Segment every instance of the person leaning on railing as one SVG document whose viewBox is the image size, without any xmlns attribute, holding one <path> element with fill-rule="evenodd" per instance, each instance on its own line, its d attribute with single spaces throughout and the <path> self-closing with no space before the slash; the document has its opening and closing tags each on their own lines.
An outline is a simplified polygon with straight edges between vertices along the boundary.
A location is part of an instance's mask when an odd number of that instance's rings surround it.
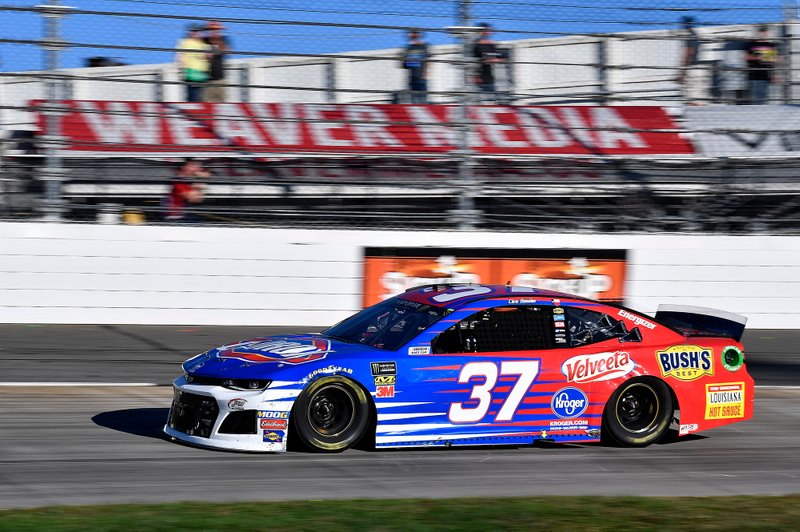
<svg viewBox="0 0 800 532">
<path fill-rule="evenodd" d="M 766 104 L 769 99 L 769 85 L 778 81 L 774 71 L 779 59 L 777 44 L 769 40 L 769 29 L 767 25 L 760 25 L 757 30 L 756 38 L 746 42 L 746 58 L 748 66 L 749 96 L 749 103 L 756 105 Z"/>
<path fill-rule="evenodd" d="M 202 99 L 207 102 L 226 102 L 225 69 L 225 59 L 230 50 L 230 42 L 227 36 L 222 33 L 224 26 L 218 21 L 212 21 L 207 24 L 205 41 L 210 46 L 211 52 L 209 67 L 209 78 L 208 83 L 203 92 Z"/>
<path fill-rule="evenodd" d="M 181 79 L 186 85 L 186 100 L 190 102 L 197 102 L 202 101 L 202 93 L 209 78 L 211 51 L 211 46 L 203 40 L 202 27 L 196 26 L 189 26 L 187 37 L 179 41 L 177 45 L 178 51 L 176 57 L 180 71 Z"/>
</svg>

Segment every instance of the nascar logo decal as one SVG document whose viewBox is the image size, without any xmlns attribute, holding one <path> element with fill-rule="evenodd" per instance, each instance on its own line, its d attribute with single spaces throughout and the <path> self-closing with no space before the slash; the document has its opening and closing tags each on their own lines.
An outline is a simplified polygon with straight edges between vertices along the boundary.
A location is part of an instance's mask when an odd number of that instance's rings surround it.
<svg viewBox="0 0 800 532">
<path fill-rule="evenodd" d="M 610 380 L 624 376 L 633 371 L 636 365 L 628 352 L 618 351 L 575 356 L 566 360 L 561 366 L 561 370 L 569 382 L 581 383 Z"/>
<path fill-rule="evenodd" d="M 671 347 L 656 353 L 662 376 L 674 378 L 685 381 L 693 381 L 705 375 L 713 375 L 713 350 L 695 345 L 682 345 Z"/>
<path fill-rule="evenodd" d="M 218 359 L 234 359 L 254 363 L 279 362 L 290 364 L 301 364 L 324 358 L 331 350 L 329 341 L 322 339 L 312 339 L 308 340 L 253 340 L 220 347 L 217 354 Z"/>
</svg>

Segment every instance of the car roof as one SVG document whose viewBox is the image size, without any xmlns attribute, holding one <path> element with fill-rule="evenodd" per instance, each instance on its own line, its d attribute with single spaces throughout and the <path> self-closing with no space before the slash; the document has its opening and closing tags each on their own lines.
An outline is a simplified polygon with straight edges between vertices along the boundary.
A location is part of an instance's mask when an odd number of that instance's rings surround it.
<svg viewBox="0 0 800 532">
<path fill-rule="evenodd" d="M 502 297 L 506 297 L 510 299 L 529 298 L 539 298 L 548 300 L 555 299 L 566 299 L 588 301 L 592 300 L 571 294 L 543 289 L 506 285 L 470 284 L 448 284 L 440 283 L 413 287 L 398 296 L 403 299 L 443 307 L 456 308 L 471 304 L 477 301 Z"/>
</svg>

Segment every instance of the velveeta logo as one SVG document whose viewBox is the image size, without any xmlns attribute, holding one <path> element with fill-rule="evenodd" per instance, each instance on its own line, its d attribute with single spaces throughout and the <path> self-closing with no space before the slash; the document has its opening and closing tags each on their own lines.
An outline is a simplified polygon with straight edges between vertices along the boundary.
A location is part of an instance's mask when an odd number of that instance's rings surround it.
<svg viewBox="0 0 800 532">
<path fill-rule="evenodd" d="M 582 383 L 610 380 L 623 377 L 634 370 L 636 364 L 627 352 L 617 351 L 613 352 L 606 352 L 587 355 L 580 355 L 569 358 L 561 365 L 561 370 L 569 382 Z"/>
<path fill-rule="evenodd" d="M 678 345 L 661 351 L 657 351 L 656 355 L 663 377 L 671 377 L 685 381 L 694 381 L 705 375 L 713 375 L 713 349 L 692 345 Z"/>
</svg>

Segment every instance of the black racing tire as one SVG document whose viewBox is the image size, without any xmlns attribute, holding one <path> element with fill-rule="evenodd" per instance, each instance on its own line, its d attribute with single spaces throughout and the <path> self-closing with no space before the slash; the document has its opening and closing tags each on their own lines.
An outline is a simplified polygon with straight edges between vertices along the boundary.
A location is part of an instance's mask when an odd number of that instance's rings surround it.
<svg viewBox="0 0 800 532">
<path fill-rule="evenodd" d="M 674 412 L 674 404 L 670 389 L 664 382 L 658 379 L 638 378 L 627 381 L 618 387 L 608 400 L 603 415 L 603 431 L 604 441 L 628 447 L 641 447 L 649 445 L 661 439 L 668 431 Z"/>
<path fill-rule="evenodd" d="M 360 386 L 350 379 L 337 375 L 316 380 L 306 387 L 295 402 L 290 419 L 295 433 L 304 445 L 312 450 L 320 452 L 340 452 L 357 444 L 365 435 L 370 419 L 370 401 L 365 391 Z"/>
</svg>

